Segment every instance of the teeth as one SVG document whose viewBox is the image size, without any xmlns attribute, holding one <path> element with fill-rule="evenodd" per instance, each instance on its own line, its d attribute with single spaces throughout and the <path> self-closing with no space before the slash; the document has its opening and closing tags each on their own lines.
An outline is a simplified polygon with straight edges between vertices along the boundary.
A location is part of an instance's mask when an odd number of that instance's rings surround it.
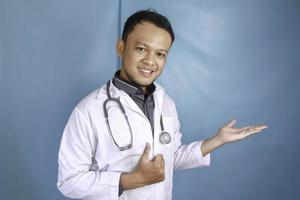
<svg viewBox="0 0 300 200">
<path fill-rule="evenodd" d="M 149 73 L 149 74 L 153 71 L 149 70 L 140 68 L 142 69 L 140 69 L 142 72 Z"/>
</svg>

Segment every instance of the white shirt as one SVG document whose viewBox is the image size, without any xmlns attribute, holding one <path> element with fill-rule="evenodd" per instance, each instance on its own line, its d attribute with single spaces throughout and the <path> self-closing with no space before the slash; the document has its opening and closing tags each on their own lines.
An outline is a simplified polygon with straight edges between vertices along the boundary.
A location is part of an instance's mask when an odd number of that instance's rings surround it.
<svg viewBox="0 0 300 200">
<path fill-rule="evenodd" d="M 137 200 L 141 199 L 146 200 L 167 200 L 172 199 L 172 192 L 173 170 L 192 168 L 203 166 L 208 166 L 210 163 L 210 153 L 203 158 L 200 148 L 203 141 L 199 141 L 186 145 L 182 145 L 181 140 L 182 135 L 179 130 L 180 126 L 175 105 L 171 98 L 166 94 L 163 87 L 156 83 L 156 89 L 153 94 L 155 104 L 154 115 L 154 136 L 153 138 L 150 122 L 133 100 L 123 91 L 117 89 L 111 82 L 110 93 L 113 98 L 119 98 L 125 110 L 132 129 L 133 137 L 133 148 L 121 152 L 115 144 L 108 130 L 103 111 L 103 103 L 107 99 L 106 86 L 103 86 L 85 97 L 74 109 L 65 128 L 60 145 L 58 160 L 58 178 L 57 187 L 66 197 L 90 200 Z M 121 172 L 130 172 L 134 170 L 145 147 L 146 142 L 151 145 L 151 158 L 160 153 L 164 156 L 165 164 L 165 180 L 161 182 L 130 190 L 125 191 L 119 197 L 119 183 Z M 159 135 L 161 131 L 160 120 L 161 114 L 165 130 L 171 135 L 171 142 L 168 144 L 161 144 L 159 140 Z"/>
</svg>

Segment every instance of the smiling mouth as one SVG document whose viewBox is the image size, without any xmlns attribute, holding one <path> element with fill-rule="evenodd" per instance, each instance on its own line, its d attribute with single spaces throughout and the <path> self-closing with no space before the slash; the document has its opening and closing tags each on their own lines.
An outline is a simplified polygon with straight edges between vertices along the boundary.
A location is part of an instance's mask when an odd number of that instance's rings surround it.
<svg viewBox="0 0 300 200">
<path fill-rule="evenodd" d="M 154 70 L 147 69 L 143 68 L 139 68 L 139 71 L 145 76 L 151 76 L 154 71 Z"/>
</svg>

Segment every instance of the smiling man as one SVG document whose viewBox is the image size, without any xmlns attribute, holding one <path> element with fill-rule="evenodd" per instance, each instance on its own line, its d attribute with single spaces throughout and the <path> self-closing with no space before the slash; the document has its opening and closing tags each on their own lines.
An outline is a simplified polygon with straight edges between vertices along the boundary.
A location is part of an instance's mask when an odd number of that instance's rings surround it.
<svg viewBox="0 0 300 200">
<path fill-rule="evenodd" d="M 165 92 L 164 88 L 155 82 L 162 72 L 166 62 L 168 54 L 174 40 L 174 34 L 170 23 L 167 18 L 153 11 L 143 10 L 130 16 L 126 21 L 121 39 L 117 43 L 117 52 L 122 60 L 122 65 L 113 78 L 100 88 L 88 95 L 75 107 L 65 128 L 61 142 L 59 153 L 58 189 L 67 197 L 94 200 L 99 199 L 126 199 L 131 200 L 148 199 L 167 200 L 172 199 L 172 183 L 174 170 L 208 166 L 210 162 L 210 152 L 225 144 L 245 138 L 264 129 L 265 125 L 234 128 L 236 121 L 232 121 L 220 128 L 218 132 L 210 138 L 185 145 L 181 144 L 181 137 L 180 126 L 174 102 Z"/>
<path fill-rule="evenodd" d="M 156 25 L 150 22 L 145 21 L 136 25 L 131 33 L 125 38 L 119 41 L 117 45 L 117 51 L 119 55 L 122 59 L 122 65 L 120 73 L 120 77 L 124 80 L 136 83 L 140 87 L 146 92 L 147 86 L 151 85 L 161 73 L 163 69 L 166 62 L 168 52 L 171 47 L 172 41 L 172 37 L 167 31 L 162 28 L 157 27 Z"/>
</svg>

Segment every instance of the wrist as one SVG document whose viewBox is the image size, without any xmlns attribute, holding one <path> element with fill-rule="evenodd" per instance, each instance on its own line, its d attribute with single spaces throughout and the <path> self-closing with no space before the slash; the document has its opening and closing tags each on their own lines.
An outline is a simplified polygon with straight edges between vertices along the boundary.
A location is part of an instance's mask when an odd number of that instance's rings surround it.
<svg viewBox="0 0 300 200">
<path fill-rule="evenodd" d="M 123 190 L 127 190 L 134 189 L 138 187 L 144 186 L 142 179 L 142 178 L 138 172 L 134 171 L 135 172 L 122 173 L 120 179 L 120 183 Z"/>
<path fill-rule="evenodd" d="M 215 145 L 213 146 L 219 147 L 227 143 L 221 138 L 219 134 L 215 134 L 214 136 L 210 138 L 211 142 Z"/>
<path fill-rule="evenodd" d="M 223 140 L 220 139 L 218 135 L 214 135 L 216 136 L 212 136 L 212 137 L 205 140 L 203 142 L 201 146 L 201 151 L 203 156 L 205 156 L 224 144 Z"/>
</svg>

